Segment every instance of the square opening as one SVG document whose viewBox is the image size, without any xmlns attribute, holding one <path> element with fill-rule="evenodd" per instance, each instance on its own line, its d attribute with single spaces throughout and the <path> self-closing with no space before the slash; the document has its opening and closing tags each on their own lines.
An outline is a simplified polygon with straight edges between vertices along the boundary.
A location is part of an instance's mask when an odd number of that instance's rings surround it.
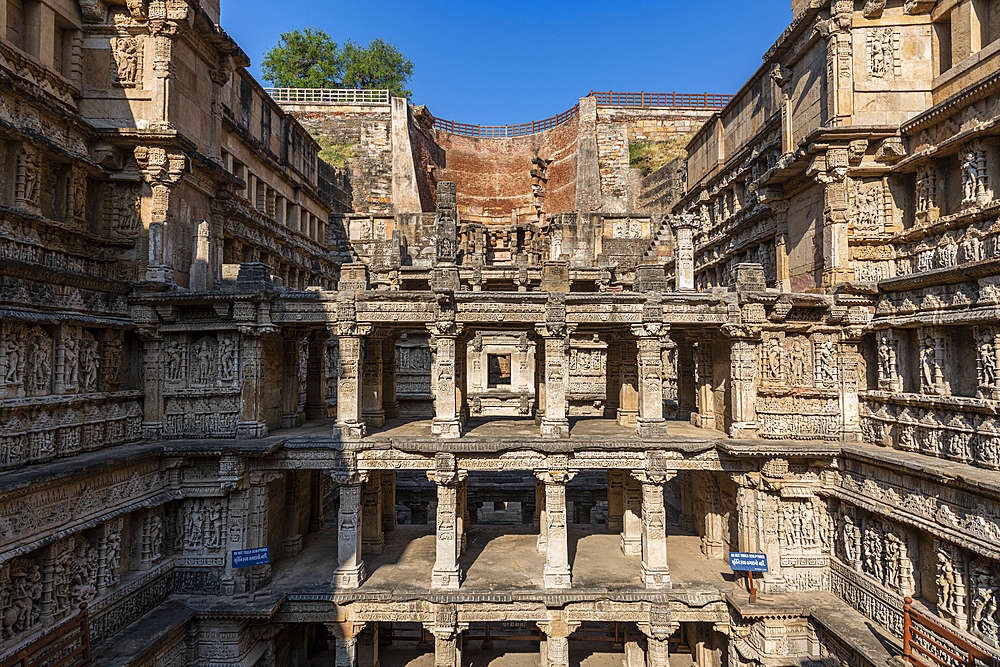
<svg viewBox="0 0 1000 667">
<path fill-rule="evenodd" d="M 511 354 L 502 355 L 494 354 L 488 354 L 488 387 L 493 388 L 508 387 L 512 384 L 511 379 Z"/>
</svg>

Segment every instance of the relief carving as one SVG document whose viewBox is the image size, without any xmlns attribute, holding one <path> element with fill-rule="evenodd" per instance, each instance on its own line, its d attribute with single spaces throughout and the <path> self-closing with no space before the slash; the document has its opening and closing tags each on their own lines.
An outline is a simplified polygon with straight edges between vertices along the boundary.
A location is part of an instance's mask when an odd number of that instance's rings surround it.
<svg viewBox="0 0 1000 667">
<path fill-rule="evenodd" d="M 141 82 L 142 60 L 142 42 L 139 37 L 121 36 L 111 40 L 113 59 L 112 82 L 116 85 L 123 87 L 135 87 Z"/>
</svg>

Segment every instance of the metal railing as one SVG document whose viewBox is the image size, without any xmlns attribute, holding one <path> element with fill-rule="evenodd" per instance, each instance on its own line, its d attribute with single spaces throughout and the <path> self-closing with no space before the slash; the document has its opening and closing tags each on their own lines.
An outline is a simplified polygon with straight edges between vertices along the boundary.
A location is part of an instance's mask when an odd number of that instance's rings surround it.
<svg viewBox="0 0 1000 667">
<path fill-rule="evenodd" d="M 311 88 L 265 88 L 266 92 L 277 102 L 294 102 L 320 104 L 360 105 L 388 105 L 390 101 L 389 90 L 341 89 Z"/>
<path fill-rule="evenodd" d="M 977 647 L 937 621 L 913 609 L 912 598 L 904 598 L 903 634 L 903 648 L 904 658 L 916 667 L 996 667 L 1000 662 L 997 657 Z"/>
<path fill-rule="evenodd" d="M 599 106 L 624 106 L 647 107 L 659 107 L 693 109 L 720 109 L 733 99 L 734 95 L 726 95 L 703 93 L 655 93 L 641 92 L 637 93 L 625 92 L 599 92 L 591 91 L 588 97 L 595 97 Z"/>
<path fill-rule="evenodd" d="M 434 127 L 444 132 L 475 138 L 505 138 L 529 135 L 556 127 L 567 122 L 578 114 L 579 104 L 556 116 L 539 121 L 516 125 L 491 126 L 466 124 L 435 118 Z"/>
<path fill-rule="evenodd" d="M 81 603 L 79 613 L 69 618 L 46 634 L 20 650 L 0 660 L 0 667 L 42 667 L 59 665 L 57 667 L 89 667 L 91 663 L 91 654 L 89 616 L 86 603 Z"/>
</svg>

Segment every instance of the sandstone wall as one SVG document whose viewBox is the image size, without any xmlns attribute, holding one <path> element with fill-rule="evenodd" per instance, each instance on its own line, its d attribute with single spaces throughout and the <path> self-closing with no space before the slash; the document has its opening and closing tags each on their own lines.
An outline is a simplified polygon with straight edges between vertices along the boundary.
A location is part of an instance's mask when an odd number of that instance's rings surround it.
<svg viewBox="0 0 1000 667">
<path fill-rule="evenodd" d="M 445 152 L 445 164 L 438 179 L 456 182 L 460 212 L 475 216 L 509 217 L 512 212 L 525 215 L 534 213 L 535 196 L 533 192 L 531 171 L 537 167 L 531 162 L 535 158 L 551 161 L 545 169 L 547 178 L 543 208 L 545 212 L 573 211 L 576 192 L 576 148 L 578 132 L 578 119 L 574 118 L 564 124 L 546 131 L 521 137 L 493 139 L 474 138 L 434 131 L 435 141 Z"/>
<path fill-rule="evenodd" d="M 327 142 L 334 144 L 349 144 L 351 153 L 348 165 L 352 187 L 352 203 L 354 211 L 375 214 L 393 212 L 392 197 L 392 165 L 391 112 L 389 106 L 326 106 L 322 107 L 288 104 L 284 104 L 283 108 L 290 113 L 312 134 Z"/>
<path fill-rule="evenodd" d="M 683 148 L 686 138 L 701 127 L 713 112 L 708 110 L 686 110 L 638 107 L 598 107 L 596 131 L 598 151 L 598 161 L 601 183 L 602 211 L 608 213 L 624 213 L 636 210 L 639 180 L 632 177 L 632 167 L 630 161 L 630 144 L 638 142 L 677 142 L 679 148 Z"/>
</svg>

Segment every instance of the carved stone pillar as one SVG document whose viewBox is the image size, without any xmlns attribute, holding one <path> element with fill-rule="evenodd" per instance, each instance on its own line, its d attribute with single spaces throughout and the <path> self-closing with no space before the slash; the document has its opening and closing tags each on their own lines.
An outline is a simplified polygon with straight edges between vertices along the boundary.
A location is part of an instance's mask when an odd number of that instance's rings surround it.
<svg viewBox="0 0 1000 667">
<path fill-rule="evenodd" d="M 381 521 L 383 531 L 388 532 L 396 530 L 397 526 L 396 501 L 396 470 L 385 470 L 381 472 L 381 492 L 382 496 L 381 500 L 382 504 Z"/>
<path fill-rule="evenodd" d="M 363 631 L 358 634 L 357 655 L 358 667 L 379 667 L 379 641 L 378 622 L 371 622 L 366 625 Z"/>
<path fill-rule="evenodd" d="M 837 345 L 836 369 L 840 393 L 842 422 L 840 438 L 844 442 L 860 442 L 862 438 L 860 420 L 859 384 L 863 385 L 864 379 L 859 377 L 860 340 L 861 328 L 845 328 L 843 336 Z"/>
<path fill-rule="evenodd" d="M 624 493 L 623 472 L 620 470 L 608 470 L 607 475 L 608 497 L 608 510 L 606 526 L 609 531 L 616 531 L 621 532 L 623 528 L 624 500 Z"/>
<path fill-rule="evenodd" d="M 545 485 L 546 562 L 543 575 L 545 588 L 571 588 L 571 572 L 568 558 L 566 501 L 565 484 L 575 476 L 575 471 L 551 468 L 546 471 L 536 471 L 536 475 Z"/>
<path fill-rule="evenodd" d="M 642 541 L 641 537 L 642 523 L 641 516 L 642 498 L 639 483 L 632 474 L 625 472 L 623 476 L 623 498 L 624 502 L 623 527 L 621 544 L 622 552 L 628 556 L 642 556 Z"/>
<path fill-rule="evenodd" d="M 618 382 L 619 392 L 618 398 L 617 421 L 619 425 L 627 427 L 635 427 L 639 410 L 639 389 L 638 358 L 636 342 L 631 338 L 621 340 L 619 348 L 620 352 L 619 378 Z"/>
<path fill-rule="evenodd" d="M 305 332 L 294 329 L 285 333 L 283 342 L 284 352 L 281 393 L 282 408 L 281 421 L 281 428 L 288 428 L 298 426 L 305 422 L 304 403 L 304 394 L 305 384 L 303 380 L 308 372 L 308 342 L 305 338 Z"/>
<path fill-rule="evenodd" d="M 458 554 L 464 554 L 467 548 L 467 532 L 469 524 L 468 509 L 467 484 L 464 478 L 458 485 L 456 489 L 456 511 L 458 542 L 459 547 Z"/>
<path fill-rule="evenodd" d="M 569 424 L 567 416 L 567 395 L 569 380 L 568 355 L 569 347 L 569 331 L 566 325 L 554 324 L 536 327 L 537 333 L 544 339 L 544 359 L 543 363 L 545 379 L 545 411 L 540 424 L 540 432 L 543 437 L 552 438 L 565 438 L 569 436 Z"/>
<path fill-rule="evenodd" d="M 694 362 L 694 347 L 693 340 L 688 336 L 677 337 L 676 355 L 677 359 L 677 386 L 678 420 L 685 421 L 691 421 L 696 425 L 700 425 L 697 421 L 700 417 L 700 412 L 695 410 L 696 406 L 696 378 Z"/>
<path fill-rule="evenodd" d="M 891 330 L 878 331 L 877 354 L 877 375 L 878 389 L 884 391 L 903 392 L 903 378 L 899 371 L 899 353 L 898 342 Z"/>
<path fill-rule="evenodd" d="M 713 336 L 701 336 L 698 342 L 697 351 L 697 397 L 698 409 L 696 425 L 702 428 L 714 429 L 718 426 L 715 412 L 714 347 L 715 342 Z"/>
<path fill-rule="evenodd" d="M 613 333 L 608 337 L 607 376 L 606 394 L 607 398 L 607 415 L 614 416 L 617 420 L 621 388 L 621 359 L 622 355 L 621 334 Z"/>
<path fill-rule="evenodd" d="M 850 267 L 848 259 L 848 241 L 849 209 L 847 191 L 848 148 L 830 148 L 826 155 L 827 175 L 821 177 L 825 185 L 825 224 L 823 237 L 824 267 L 822 278 L 822 286 L 830 286 L 854 279 L 854 270 Z"/>
<path fill-rule="evenodd" d="M 364 485 L 362 489 L 362 554 L 381 554 L 384 548 L 384 534 L 382 528 L 382 488 L 381 471 L 370 471 L 368 480 Z"/>
<path fill-rule="evenodd" d="M 545 510 L 545 487 L 544 482 L 540 479 L 536 478 L 535 491 L 535 505 L 533 521 L 533 528 L 538 531 L 536 543 L 536 548 L 540 553 L 544 553 L 546 549 L 547 539 L 547 531 L 542 528 L 546 525 Z"/>
<path fill-rule="evenodd" d="M 334 585 L 339 588 L 358 588 L 366 576 L 361 551 L 362 509 L 361 505 L 362 493 L 362 486 L 368 479 L 368 472 L 350 472 L 334 471 L 334 479 L 340 486 L 340 505 L 338 521 L 338 567 L 335 573 Z"/>
<path fill-rule="evenodd" d="M 143 404 L 144 411 L 142 429 L 144 438 L 151 439 L 158 439 L 162 433 L 163 423 L 163 391 L 165 367 L 164 361 L 163 338 L 151 328 L 140 330 L 142 340 L 144 345 L 143 366 L 144 397 Z"/>
<path fill-rule="evenodd" d="M 451 322 L 439 322 L 429 326 L 431 347 L 434 352 L 432 374 L 435 414 L 432 424 L 432 434 L 444 438 L 461 438 L 461 426 L 458 416 L 458 409 L 456 381 L 457 375 L 457 341 L 462 329 Z"/>
<path fill-rule="evenodd" d="M 580 622 L 568 621 L 561 614 L 547 621 L 541 621 L 537 624 L 544 634 L 543 649 L 544 653 L 541 663 L 542 667 L 569 667 L 569 648 L 568 637 L 580 626 Z"/>
<path fill-rule="evenodd" d="M 632 326 L 633 334 L 637 336 L 639 383 L 639 412 L 636 425 L 636 433 L 644 438 L 665 436 L 665 420 L 663 416 L 663 375 L 661 351 L 661 337 L 665 337 L 666 332 L 660 323 Z"/>
<path fill-rule="evenodd" d="M 367 431 L 362 412 L 362 374 L 365 352 L 365 338 L 373 329 L 369 326 L 360 326 L 347 322 L 338 322 L 338 344 L 340 352 L 340 361 L 341 373 L 338 385 L 337 410 L 337 429 L 344 440 L 357 440 L 363 438 Z"/>
<path fill-rule="evenodd" d="M 680 214 L 671 218 L 671 224 L 673 228 L 676 247 L 675 262 L 675 291 L 694 291 L 694 234 L 698 227 L 698 219 L 692 214 Z"/>
<path fill-rule="evenodd" d="M 669 639 L 679 628 L 679 623 L 672 620 L 669 604 L 653 604 L 650 609 L 649 616 L 649 622 L 639 622 L 638 627 L 647 637 L 646 667 L 669 667 L 670 662 L 668 653 Z"/>
<path fill-rule="evenodd" d="M 775 263 L 776 281 L 775 285 L 780 292 L 791 292 L 790 271 L 788 253 L 788 217 L 789 203 L 786 199 L 768 202 L 776 221 L 775 244 Z"/>
<path fill-rule="evenodd" d="M 440 453 L 435 458 L 435 469 L 427 472 L 428 479 L 436 484 L 438 501 L 436 517 L 436 557 L 432 575 L 432 588 L 445 589 L 459 589 L 462 574 L 457 562 L 460 551 L 460 541 L 457 493 L 458 488 L 467 476 L 467 472 L 456 468 L 454 455 Z"/>
<path fill-rule="evenodd" d="M 467 624 L 457 624 L 450 626 L 441 625 L 436 622 L 427 628 L 434 635 L 434 667 L 462 667 L 462 626 Z"/>
<path fill-rule="evenodd" d="M 642 484 L 642 536 L 641 540 L 642 556 L 642 575 L 646 588 L 666 589 L 672 587 L 667 559 L 666 526 L 666 518 L 663 493 L 664 485 L 677 473 L 641 471 L 632 474 Z"/>
<path fill-rule="evenodd" d="M 284 507 L 285 511 L 284 532 L 282 543 L 282 555 L 296 557 L 302 549 L 303 535 L 299 528 L 300 523 L 299 518 L 301 508 L 298 500 L 300 496 L 300 475 L 305 475 L 309 471 L 288 470 L 285 475 L 285 492 Z"/>
<path fill-rule="evenodd" d="M 307 419 L 321 419 L 332 415 L 327 412 L 326 398 L 327 370 L 327 350 L 330 333 L 325 329 L 311 332 L 308 345 L 307 394 L 305 409 L 305 415 Z"/>
<path fill-rule="evenodd" d="M 400 417 L 399 404 L 396 395 L 396 344 L 399 337 L 395 335 L 388 335 L 382 341 L 382 409 L 386 420 Z"/>
<path fill-rule="evenodd" d="M 726 326 L 727 332 L 730 339 L 731 353 L 730 363 L 732 424 L 730 430 L 731 438 L 753 438 L 757 436 L 758 427 L 756 411 L 757 389 L 759 378 L 758 366 L 759 358 L 758 350 L 760 338 L 760 330 L 750 327 Z"/>
<path fill-rule="evenodd" d="M 362 416 L 367 428 L 376 428 L 384 425 L 386 417 L 383 407 L 383 391 L 384 375 L 383 352 L 387 337 L 385 331 L 379 330 L 373 332 L 366 338 L 361 387 L 362 397 Z"/>
<path fill-rule="evenodd" d="M 365 623 L 337 622 L 325 623 L 329 632 L 334 638 L 335 648 L 335 667 L 360 667 L 358 652 L 358 636 L 365 627 Z"/>
</svg>

